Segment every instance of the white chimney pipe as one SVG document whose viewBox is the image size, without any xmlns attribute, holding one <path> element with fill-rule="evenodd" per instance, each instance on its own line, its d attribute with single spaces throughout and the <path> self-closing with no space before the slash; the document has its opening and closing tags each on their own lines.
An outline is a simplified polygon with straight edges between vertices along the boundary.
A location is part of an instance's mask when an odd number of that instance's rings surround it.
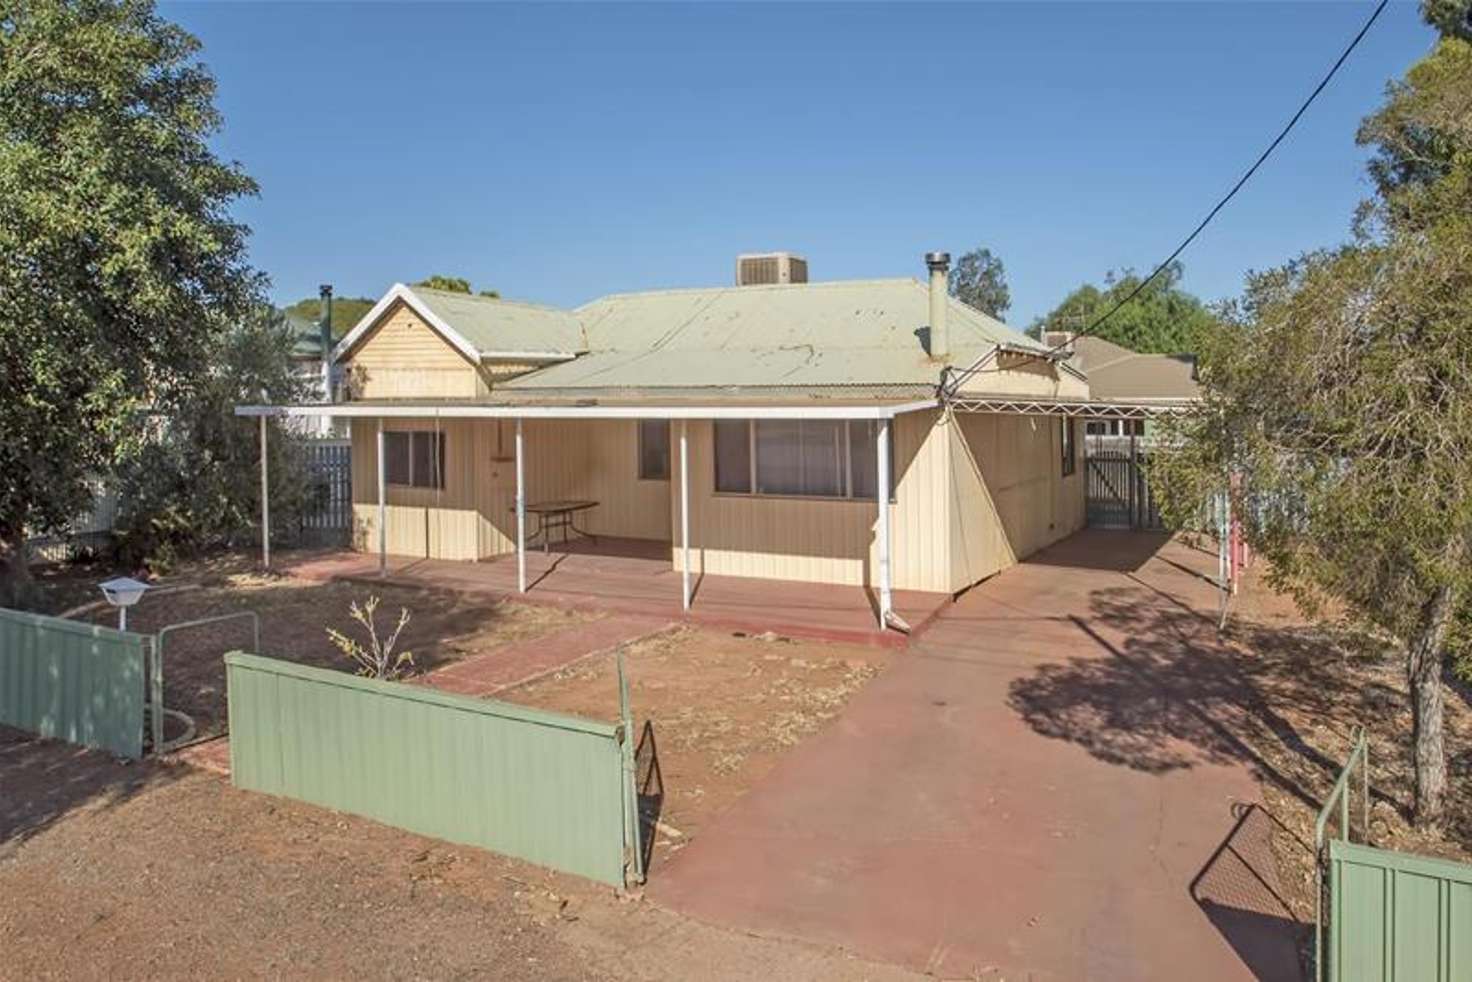
<svg viewBox="0 0 1472 982">
<path fill-rule="evenodd" d="M 948 286 L 949 252 L 929 252 L 924 256 L 929 272 L 929 299 L 930 357 L 938 361 L 949 357 L 948 309 L 949 293 Z"/>
</svg>

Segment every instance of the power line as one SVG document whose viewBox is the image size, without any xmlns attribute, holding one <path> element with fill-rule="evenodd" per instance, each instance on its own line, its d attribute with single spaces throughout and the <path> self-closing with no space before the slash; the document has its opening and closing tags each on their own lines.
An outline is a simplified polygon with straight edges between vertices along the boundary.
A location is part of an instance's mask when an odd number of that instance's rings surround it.
<svg viewBox="0 0 1472 982">
<path fill-rule="evenodd" d="M 1126 296 L 1084 330 L 1074 335 L 1074 339 L 1088 336 L 1101 327 L 1119 310 L 1132 301 L 1172 263 L 1197 237 L 1247 182 L 1283 141 L 1363 39 L 1388 4 L 1389 0 L 1380 0 L 1372 13 L 1329 70 L 1274 139 L 1250 167 L 1186 238 L 1143 280 Z M 1064 342 L 1048 349 L 1049 356 L 1064 347 L 1070 342 Z"/>
</svg>

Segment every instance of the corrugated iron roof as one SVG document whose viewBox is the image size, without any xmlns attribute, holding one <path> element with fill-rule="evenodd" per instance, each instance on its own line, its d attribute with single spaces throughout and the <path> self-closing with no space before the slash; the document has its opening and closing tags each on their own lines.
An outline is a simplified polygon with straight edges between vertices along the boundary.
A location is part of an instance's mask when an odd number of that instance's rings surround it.
<svg viewBox="0 0 1472 982">
<path fill-rule="evenodd" d="M 1200 387 L 1195 375 L 1196 369 L 1195 356 L 1187 354 L 1141 354 L 1100 338 L 1082 337 L 1074 342 L 1074 362 L 1088 374 L 1091 395 L 1104 400 L 1155 399 L 1200 399 Z"/>
<path fill-rule="evenodd" d="M 586 333 L 589 354 L 506 382 L 506 389 L 622 388 L 883 385 L 935 386 L 943 363 L 928 356 L 928 288 L 912 278 L 678 290 L 611 295 L 576 310 Z M 950 363 L 969 364 L 999 343 L 1045 351 L 1039 343 L 954 299 L 949 305 Z"/>
<path fill-rule="evenodd" d="M 409 288 L 427 307 L 485 356 L 503 352 L 553 352 L 576 353 L 587 349 L 581 324 L 573 313 L 549 306 L 413 286 Z"/>
</svg>

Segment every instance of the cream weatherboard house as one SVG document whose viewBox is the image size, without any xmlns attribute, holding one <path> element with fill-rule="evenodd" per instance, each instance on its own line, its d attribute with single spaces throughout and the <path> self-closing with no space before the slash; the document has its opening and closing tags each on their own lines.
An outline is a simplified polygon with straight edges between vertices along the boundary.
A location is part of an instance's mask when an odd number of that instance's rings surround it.
<svg viewBox="0 0 1472 982">
<path fill-rule="evenodd" d="M 689 606 L 692 576 L 708 574 L 863 586 L 875 593 L 881 625 L 897 626 L 892 590 L 956 593 L 1083 526 L 1085 510 L 1078 413 L 1090 400 L 1086 377 L 1060 355 L 947 295 L 948 255 L 931 253 L 928 284 L 911 279 L 777 283 L 611 295 L 572 310 L 395 285 L 340 343 L 333 355 L 344 371 L 345 397 L 333 406 L 238 407 L 240 415 L 330 415 L 351 421 L 355 548 L 397 556 L 521 562 L 525 589 L 525 549 L 561 545 L 542 524 L 571 521 L 594 551 L 638 539 L 665 548 Z"/>
</svg>

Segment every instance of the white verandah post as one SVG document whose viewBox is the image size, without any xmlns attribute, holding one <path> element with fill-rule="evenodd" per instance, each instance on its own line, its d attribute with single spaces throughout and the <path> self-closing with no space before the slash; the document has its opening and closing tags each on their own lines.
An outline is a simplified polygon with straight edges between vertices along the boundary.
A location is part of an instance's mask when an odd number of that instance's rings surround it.
<svg viewBox="0 0 1472 982">
<path fill-rule="evenodd" d="M 877 476 L 876 493 L 878 512 L 877 536 L 878 540 L 879 626 L 881 630 L 886 629 L 892 612 L 890 519 L 889 505 L 890 491 L 890 449 L 889 438 L 891 419 L 881 419 L 877 428 L 876 443 Z"/>
<path fill-rule="evenodd" d="M 377 459 L 378 548 L 379 554 L 379 576 L 386 576 L 386 444 L 382 416 L 377 421 L 376 445 Z"/>
<path fill-rule="evenodd" d="M 682 608 L 687 611 L 691 608 L 691 575 L 690 552 L 689 509 L 688 425 L 688 421 L 683 419 L 680 422 L 680 470 L 681 492 L 681 537 L 682 559 Z"/>
<path fill-rule="evenodd" d="M 263 565 L 266 569 L 270 569 L 270 545 L 269 541 L 270 531 L 267 440 L 268 428 L 268 417 L 263 414 L 260 418 L 260 458 L 262 547 Z"/>
<path fill-rule="evenodd" d="M 524 594 L 527 590 L 526 563 L 526 532 L 525 528 L 526 502 L 524 483 L 524 455 L 523 422 L 521 417 L 517 417 L 515 429 L 515 466 L 516 488 L 515 502 L 517 538 L 518 591 Z"/>
</svg>

